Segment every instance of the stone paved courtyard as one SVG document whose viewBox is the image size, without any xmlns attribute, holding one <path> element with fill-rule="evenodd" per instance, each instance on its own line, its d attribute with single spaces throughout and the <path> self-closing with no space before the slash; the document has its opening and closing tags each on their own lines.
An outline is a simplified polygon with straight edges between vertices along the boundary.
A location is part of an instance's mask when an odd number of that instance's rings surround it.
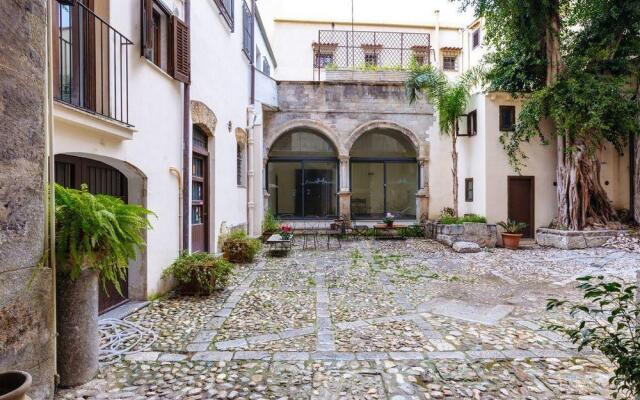
<svg viewBox="0 0 640 400">
<path fill-rule="evenodd" d="M 578 298 L 574 278 L 588 274 L 604 274 L 634 280 L 636 267 L 640 265 L 640 254 L 605 248 L 574 251 L 547 249 L 506 250 L 494 249 L 474 254 L 458 254 L 437 243 L 425 240 L 365 241 L 343 242 L 342 249 L 303 250 L 297 246 L 288 258 L 261 258 L 253 265 L 238 267 L 230 287 L 208 298 L 172 297 L 158 301 L 127 318 L 153 330 L 159 335 L 152 348 L 111 365 L 102 366 L 97 378 L 83 387 L 58 392 L 57 399 L 398 399 L 596 399 L 608 397 L 607 383 L 612 367 L 599 354 L 577 351 L 563 338 L 545 328 L 551 323 L 571 320 L 566 315 L 544 311 L 547 297 Z"/>
</svg>

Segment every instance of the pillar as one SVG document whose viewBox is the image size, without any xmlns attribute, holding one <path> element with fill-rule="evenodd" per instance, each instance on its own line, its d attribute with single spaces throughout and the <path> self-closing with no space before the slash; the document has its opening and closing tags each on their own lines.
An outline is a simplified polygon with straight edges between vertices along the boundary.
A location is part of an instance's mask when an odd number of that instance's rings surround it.
<svg viewBox="0 0 640 400">
<path fill-rule="evenodd" d="M 419 222 L 424 222 L 428 220 L 429 214 L 429 199 L 430 197 L 428 179 L 428 159 L 425 157 L 418 159 L 419 171 L 420 187 L 416 195 L 416 202 L 417 218 Z"/>
<path fill-rule="evenodd" d="M 340 188 L 338 193 L 339 199 L 339 212 L 340 216 L 345 216 L 349 221 L 351 217 L 350 206 L 351 194 L 350 183 L 349 156 L 342 155 L 339 158 L 340 165 L 339 163 Z"/>
</svg>

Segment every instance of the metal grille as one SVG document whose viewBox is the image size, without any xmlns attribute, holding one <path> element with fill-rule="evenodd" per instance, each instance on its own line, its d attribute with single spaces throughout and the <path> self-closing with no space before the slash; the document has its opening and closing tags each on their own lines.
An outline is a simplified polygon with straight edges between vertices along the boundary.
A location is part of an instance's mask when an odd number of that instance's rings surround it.
<svg viewBox="0 0 640 400">
<path fill-rule="evenodd" d="M 223 18 L 229 26 L 232 33 L 234 30 L 234 0 L 214 0 L 220 11 L 220 13 Z"/>
<path fill-rule="evenodd" d="M 424 64 L 430 64 L 431 58 L 430 34 L 426 33 L 363 31 L 329 30 L 320 30 L 318 34 L 318 41 L 314 45 L 314 68 L 320 69 L 322 68 L 340 70 L 406 70 L 413 59 Z"/>
<path fill-rule="evenodd" d="M 243 3 L 243 51 L 249 60 L 253 60 L 253 37 L 253 17 L 251 11 L 245 0 Z"/>
</svg>

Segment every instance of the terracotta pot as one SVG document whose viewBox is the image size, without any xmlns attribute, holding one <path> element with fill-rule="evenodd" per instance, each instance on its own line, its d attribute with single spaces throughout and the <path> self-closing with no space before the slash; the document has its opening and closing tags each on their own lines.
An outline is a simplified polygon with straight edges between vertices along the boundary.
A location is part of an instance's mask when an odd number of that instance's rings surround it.
<svg viewBox="0 0 640 400">
<path fill-rule="evenodd" d="M 393 225 L 393 221 L 389 222 L 387 222 L 385 223 L 387 227 L 392 227 Z"/>
<path fill-rule="evenodd" d="M 502 237 L 503 245 L 505 248 L 512 249 L 518 249 L 520 241 L 522 234 L 506 233 L 501 233 Z"/>
<path fill-rule="evenodd" d="M 9 371 L 0 373 L 0 400 L 27 400 L 30 398 L 26 396 L 27 391 L 31 388 L 32 383 L 32 379 L 29 373 L 21 371 Z"/>
</svg>

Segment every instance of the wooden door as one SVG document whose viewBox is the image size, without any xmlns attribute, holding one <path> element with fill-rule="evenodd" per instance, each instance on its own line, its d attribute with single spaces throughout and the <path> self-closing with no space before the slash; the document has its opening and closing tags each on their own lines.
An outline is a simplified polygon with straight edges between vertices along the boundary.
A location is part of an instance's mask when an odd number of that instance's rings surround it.
<svg viewBox="0 0 640 400">
<path fill-rule="evenodd" d="M 66 187 L 79 189 L 82 184 L 87 184 L 89 192 L 96 194 L 105 194 L 121 198 L 124 202 L 128 202 L 128 185 L 127 178 L 118 170 L 108 165 L 98 161 L 79 157 L 58 154 L 55 158 L 55 182 Z M 121 294 L 112 283 L 107 283 L 105 289 L 101 288 L 99 292 L 99 313 L 101 314 L 127 301 L 128 297 L 128 275 L 120 283 Z"/>
<path fill-rule="evenodd" d="M 535 221 L 534 214 L 535 205 L 534 182 L 534 177 L 530 176 L 510 176 L 508 179 L 508 219 L 526 223 L 527 227 L 522 232 L 525 238 L 534 238 Z"/>
<path fill-rule="evenodd" d="M 207 146 L 207 135 L 194 125 L 193 153 L 192 158 L 192 181 L 191 185 L 192 193 L 191 222 L 191 248 L 192 252 L 209 252 L 209 234 L 208 213 L 209 203 L 208 186 L 209 188 L 208 170 L 209 166 Z"/>
</svg>

